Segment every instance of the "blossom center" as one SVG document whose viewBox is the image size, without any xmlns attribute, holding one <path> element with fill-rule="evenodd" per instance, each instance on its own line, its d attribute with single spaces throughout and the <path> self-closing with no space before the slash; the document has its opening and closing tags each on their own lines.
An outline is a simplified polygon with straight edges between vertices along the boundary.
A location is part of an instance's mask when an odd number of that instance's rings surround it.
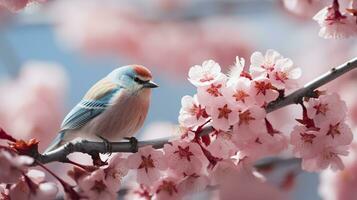
<svg viewBox="0 0 357 200">
<path fill-rule="evenodd" d="M 173 192 L 177 193 L 178 192 L 176 186 L 174 182 L 170 181 L 168 181 L 164 180 L 160 186 L 158 188 L 156 192 L 158 193 L 163 190 L 164 191 L 166 191 L 171 196 L 175 193 Z"/>
<path fill-rule="evenodd" d="M 261 94 L 260 93 L 264 95 L 266 95 L 266 91 L 273 88 L 271 83 L 270 82 L 266 82 L 263 81 L 259 82 L 255 82 L 255 87 L 257 90 L 257 95 Z"/>
<path fill-rule="evenodd" d="M 219 119 L 223 118 L 222 117 L 226 119 L 228 119 L 229 113 L 230 113 L 233 111 L 229 109 L 227 104 L 225 104 L 222 108 L 218 108 L 219 113 L 218 118 Z"/>
<path fill-rule="evenodd" d="M 239 101 L 243 101 L 241 102 L 245 103 L 245 98 L 250 96 L 245 92 L 242 90 L 238 90 L 233 96 L 237 102 Z"/>
<path fill-rule="evenodd" d="M 329 127 L 329 129 L 326 135 L 331 135 L 332 138 L 336 137 L 334 136 L 336 135 L 340 135 L 341 133 L 339 129 L 339 127 L 340 123 L 338 123 L 334 125 L 330 124 Z"/>
<path fill-rule="evenodd" d="M 210 86 L 206 91 L 211 95 L 215 97 L 222 96 L 222 95 L 219 90 L 222 86 L 222 84 L 216 84 L 218 85 L 211 84 Z"/>
<path fill-rule="evenodd" d="M 105 190 L 107 186 L 104 184 L 103 180 L 97 181 L 99 180 L 95 180 L 93 187 L 92 186 L 91 190 L 94 190 L 99 193 Z"/>
<path fill-rule="evenodd" d="M 313 140 L 316 136 L 313 134 L 304 133 L 300 133 L 301 139 L 305 142 L 303 143 L 308 143 L 312 144 L 313 142 Z"/>
<path fill-rule="evenodd" d="M 275 72 L 275 78 L 276 80 L 281 82 L 284 83 L 285 83 L 286 79 L 287 81 L 288 79 L 287 73 L 283 72 L 278 71 L 280 72 Z"/>
<path fill-rule="evenodd" d="M 194 104 L 193 103 L 193 107 L 190 109 L 190 113 L 193 115 L 195 115 L 197 120 L 202 117 L 205 113 L 205 109 L 202 109 L 200 104 L 199 106 L 198 104 L 198 106 Z"/>
<path fill-rule="evenodd" d="M 318 104 L 313 107 L 316 111 L 316 115 L 320 114 L 325 115 L 326 115 L 326 113 L 328 110 L 328 104 L 318 103 L 320 104 Z"/>
<path fill-rule="evenodd" d="M 240 113 L 239 114 L 239 125 L 243 124 L 244 122 L 247 126 L 249 123 L 249 121 L 254 120 L 255 120 L 255 118 L 251 116 L 251 112 L 248 110 L 245 111 Z"/>
<path fill-rule="evenodd" d="M 153 162 L 154 162 L 152 158 L 151 159 L 151 154 L 146 157 L 144 156 L 141 156 L 142 161 L 138 168 L 139 169 L 145 168 L 146 173 L 148 173 L 148 169 L 150 168 L 154 168 L 155 167 Z"/>
<path fill-rule="evenodd" d="M 191 156 L 195 155 L 190 151 L 189 146 L 188 146 L 184 148 L 180 146 L 178 146 L 178 150 L 177 150 L 173 153 L 178 153 L 180 157 L 180 159 L 186 158 L 188 161 L 192 161 L 190 160 L 190 156 Z"/>
</svg>

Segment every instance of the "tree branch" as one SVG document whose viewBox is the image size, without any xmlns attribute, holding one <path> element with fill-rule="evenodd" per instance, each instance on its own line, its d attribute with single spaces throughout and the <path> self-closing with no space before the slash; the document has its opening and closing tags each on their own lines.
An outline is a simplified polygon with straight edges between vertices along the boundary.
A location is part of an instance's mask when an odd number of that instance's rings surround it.
<svg viewBox="0 0 357 200">
<path fill-rule="evenodd" d="M 291 104 L 295 104 L 300 102 L 305 97 L 311 97 L 315 95 L 314 90 L 323 85 L 352 70 L 357 68 L 357 57 L 348 62 L 341 65 L 337 67 L 333 68 L 326 73 L 312 81 L 308 83 L 303 87 L 288 95 L 282 98 L 280 98 L 268 104 L 266 108 L 267 113 L 274 111 Z M 111 153 L 107 152 L 107 148 L 104 142 L 94 142 L 83 140 L 75 143 L 69 143 L 53 151 L 43 155 L 39 154 L 37 155 L 33 155 L 33 157 L 43 164 L 56 161 L 65 162 L 67 161 L 67 156 L 74 152 L 80 152 L 89 154 L 94 152 L 101 153 Z M 163 147 L 165 144 L 169 143 L 169 138 L 162 138 L 158 139 L 137 142 L 137 146 L 133 146 L 131 142 L 114 142 L 110 143 L 112 152 L 135 152 L 132 150 L 148 145 L 152 145 L 153 147 L 158 149 Z M 199 135 L 206 135 L 214 131 L 213 126 L 207 126 L 200 130 Z"/>
</svg>

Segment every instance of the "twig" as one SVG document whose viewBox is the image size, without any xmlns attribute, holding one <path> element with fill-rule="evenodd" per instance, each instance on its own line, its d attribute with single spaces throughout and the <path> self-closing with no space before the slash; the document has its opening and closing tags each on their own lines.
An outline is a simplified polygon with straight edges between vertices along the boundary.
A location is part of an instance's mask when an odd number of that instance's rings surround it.
<svg viewBox="0 0 357 200">
<path fill-rule="evenodd" d="M 268 104 L 266 110 L 268 113 L 276 110 L 291 104 L 295 104 L 300 102 L 304 97 L 309 97 L 314 96 L 314 90 L 323 85 L 333 80 L 349 71 L 357 68 L 357 57 L 348 62 L 330 70 L 330 71 L 321 76 L 307 84 L 303 87 L 290 94 L 285 97 L 279 99 Z M 110 153 L 106 150 L 107 148 L 103 142 L 93 142 L 84 140 L 76 143 L 69 143 L 56 150 L 43 155 L 39 154 L 39 155 L 34 156 L 39 162 L 43 163 L 47 163 L 56 161 L 65 162 L 68 155 L 74 152 L 91 153 L 91 152 L 104 153 Z M 171 138 L 162 138 L 151 140 L 138 142 L 137 147 L 139 148 L 147 145 L 151 145 L 155 148 L 161 148 L 168 143 Z M 132 149 L 138 149 L 132 146 L 131 142 L 113 142 L 109 144 L 111 144 L 112 148 L 112 152 L 132 152 Z M 213 126 L 206 126 L 200 131 L 199 135 L 206 135 L 214 131 Z"/>
</svg>

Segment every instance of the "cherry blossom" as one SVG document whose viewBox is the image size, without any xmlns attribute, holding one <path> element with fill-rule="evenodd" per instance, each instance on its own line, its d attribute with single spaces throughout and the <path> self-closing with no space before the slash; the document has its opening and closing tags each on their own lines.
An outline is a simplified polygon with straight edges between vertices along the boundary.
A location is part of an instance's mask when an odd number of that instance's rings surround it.
<svg viewBox="0 0 357 200">
<path fill-rule="evenodd" d="M 214 83 L 224 75 L 221 72 L 221 68 L 219 64 L 212 60 L 208 60 L 203 62 L 202 65 L 196 65 L 190 68 L 189 73 L 189 80 L 193 85 L 198 86 L 206 86 L 210 85 Z"/>
<path fill-rule="evenodd" d="M 356 22 L 355 21 L 351 15 L 346 15 L 341 13 L 340 11 L 339 4 L 337 0 L 334 0 L 332 5 L 329 6 L 324 8 L 317 13 L 313 18 L 316 22 L 317 21 L 321 28 L 319 32 L 319 36 L 327 39 L 332 38 L 338 39 L 343 38 L 354 36 L 357 34 Z"/>
<path fill-rule="evenodd" d="M 323 3 L 319 0 L 283 0 L 283 3 L 286 9 L 291 12 L 298 15 L 305 16 L 311 16 L 317 12 L 320 7 L 321 9 L 321 7 Z"/>
<path fill-rule="evenodd" d="M 248 79 L 240 77 L 236 79 L 235 79 L 234 83 L 232 83 L 227 87 L 223 90 L 223 95 L 230 103 L 238 105 L 239 107 L 243 107 L 247 105 L 255 104 L 254 97 L 255 94 L 251 93 L 252 82 Z M 232 77 L 230 77 L 230 80 L 232 80 Z"/>
<path fill-rule="evenodd" d="M 44 181 L 45 175 L 42 171 L 32 169 L 27 174 L 23 176 L 19 182 L 11 186 L 10 190 L 9 191 L 9 195 L 10 199 L 14 199 L 35 200 L 44 200 L 53 199 L 55 198 L 58 191 L 57 185 L 55 183 L 49 182 Z"/>
<path fill-rule="evenodd" d="M 108 160 L 109 165 L 104 167 L 102 167 L 104 171 L 105 175 L 105 181 L 109 183 L 108 186 L 111 190 L 115 191 L 119 191 L 122 182 L 124 177 L 126 176 L 128 172 L 127 159 L 124 158 L 121 154 L 117 153 L 112 157 Z"/>
<path fill-rule="evenodd" d="M 245 59 L 238 56 L 236 57 L 236 61 L 233 67 L 232 66 L 228 74 L 229 78 L 227 85 L 229 86 L 236 83 L 237 81 L 243 77 L 249 78 L 250 77 L 249 73 L 246 72 L 249 71 L 249 66 L 247 66 L 248 68 L 245 67 Z M 246 77 L 247 76 L 249 77 Z"/>
<path fill-rule="evenodd" d="M 104 171 L 103 169 L 99 169 L 89 174 L 91 175 L 81 177 L 78 181 L 78 187 L 79 187 L 81 191 L 81 195 L 91 200 L 100 199 L 105 199 L 112 200 L 116 199 L 117 195 L 117 190 L 113 190 L 109 185 L 112 184 L 112 183 L 105 180 L 106 176 Z"/>
<path fill-rule="evenodd" d="M 296 88 L 298 84 L 296 79 L 299 79 L 301 75 L 301 69 L 299 68 L 294 67 L 292 60 L 291 60 L 287 58 L 283 58 L 285 59 L 280 59 L 277 61 L 273 71 L 269 74 L 270 80 L 271 80 L 273 85 L 279 89 L 289 89 Z"/>
<path fill-rule="evenodd" d="M 321 171 L 321 169 L 325 169 L 329 167 L 333 170 L 341 170 L 345 167 L 340 156 L 347 156 L 348 154 L 347 147 L 345 146 L 338 146 L 336 147 L 328 146 L 323 148 L 321 152 L 316 157 L 308 159 L 303 159 L 302 164 L 302 169 L 312 172 L 315 171 Z"/>
<path fill-rule="evenodd" d="M 219 130 L 228 131 L 232 125 L 236 124 L 239 121 L 238 108 L 232 104 L 226 101 L 226 99 L 222 97 L 218 98 L 217 98 L 215 102 L 211 107 L 207 108 L 207 113 L 211 115 L 212 119 L 212 125 L 215 129 Z"/>
<path fill-rule="evenodd" d="M 223 91 L 226 86 L 226 80 L 227 80 L 225 75 L 223 75 L 213 83 L 209 85 L 205 86 L 198 87 L 197 90 L 197 98 L 200 104 L 207 106 L 218 99 L 223 96 Z"/>
<path fill-rule="evenodd" d="M 266 78 L 257 78 L 256 80 L 255 78 L 252 84 L 251 90 L 250 92 L 255 95 L 254 97 L 257 104 L 261 106 L 265 106 L 268 103 L 278 98 L 279 94 L 279 93 L 276 89 L 272 84 L 270 80 Z"/>
<path fill-rule="evenodd" d="M 128 167 L 132 169 L 135 169 L 137 174 L 137 181 L 139 184 L 143 184 L 149 186 L 153 184 L 156 181 L 162 176 L 162 172 L 161 171 L 165 170 L 167 168 L 167 164 L 165 162 L 164 155 L 162 151 L 153 149 L 151 146 L 145 146 L 147 147 L 140 148 L 138 152 L 129 156 L 128 159 Z"/>
<path fill-rule="evenodd" d="M 204 167 L 208 166 L 208 162 L 198 144 L 189 142 L 191 143 L 180 141 L 173 141 L 172 144 L 165 144 L 164 147 L 165 156 L 165 160 L 167 160 L 168 166 L 174 173 L 180 176 L 190 175 L 195 173 L 196 174 L 200 174 L 205 171 L 203 171 Z"/>
<path fill-rule="evenodd" d="M 251 63 L 250 71 L 254 77 L 261 76 L 266 77 L 267 73 L 270 71 L 274 70 L 276 63 L 278 60 L 283 58 L 277 51 L 270 49 L 266 51 L 265 55 L 264 55 L 260 52 L 255 52 L 252 54 L 250 59 Z"/>
<path fill-rule="evenodd" d="M 267 183 L 259 177 L 263 175 L 257 176 L 250 168 L 245 165 L 244 161 L 237 164 L 230 160 L 225 160 L 218 163 L 214 169 L 211 175 L 214 182 L 219 184 L 219 199 L 263 199 L 267 197 L 274 199 L 285 199 L 288 197 L 277 188 Z"/>
<path fill-rule="evenodd" d="M 26 172 L 29 165 L 31 165 L 34 161 L 34 159 L 30 157 L 26 156 L 20 156 L 16 155 L 13 153 L 6 150 L 1 149 L 0 152 L 0 182 L 3 183 L 15 183 L 19 181 L 19 179 L 22 175 L 22 174 Z"/>
<path fill-rule="evenodd" d="M 343 160 L 346 166 L 344 170 L 338 172 L 330 170 L 324 170 L 320 175 L 319 195 L 325 200 L 332 200 L 341 199 L 352 200 L 356 197 L 357 193 L 355 189 L 357 184 L 357 175 L 356 177 L 357 164 L 356 159 L 357 147 L 355 140 L 351 147 L 351 153 L 345 158 Z"/>
<path fill-rule="evenodd" d="M 155 187 L 154 185 L 155 199 L 160 200 L 175 200 L 182 199 L 183 193 L 178 190 L 178 179 L 174 177 L 166 177 L 156 182 Z"/>
<path fill-rule="evenodd" d="M 133 200 L 131 199 L 140 200 L 151 200 L 153 195 L 150 187 L 148 187 L 142 184 L 137 184 L 135 188 L 131 188 L 125 196 L 124 199 L 127 200 Z"/>
<path fill-rule="evenodd" d="M 199 104 L 196 95 L 193 97 L 187 95 L 183 97 L 182 98 L 181 102 L 182 106 L 180 112 L 179 119 L 178 117 L 179 123 L 183 126 L 188 127 L 192 127 L 198 125 L 203 124 L 208 116 L 205 110 L 205 107 Z"/>
<path fill-rule="evenodd" d="M 207 150 L 209 150 L 213 156 L 220 158 L 227 159 L 234 155 L 235 155 L 236 151 L 237 151 L 235 145 L 232 140 L 232 135 L 231 133 L 223 132 L 221 131 L 216 134 L 216 138 L 211 142 L 207 148 Z"/>
<path fill-rule="evenodd" d="M 347 109 L 346 103 L 340 99 L 339 95 L 335 93 L 331 93 L 333 94 L 322 95 L 317 99 L 313 98 L 309 100 L 307 106 L 306 105 L 308 117 L 313 119 L 317 126 L 326 122 L 326 119 L 332 119 L 341 120 L 345 118 L 346 117 Z"/>
</svg>

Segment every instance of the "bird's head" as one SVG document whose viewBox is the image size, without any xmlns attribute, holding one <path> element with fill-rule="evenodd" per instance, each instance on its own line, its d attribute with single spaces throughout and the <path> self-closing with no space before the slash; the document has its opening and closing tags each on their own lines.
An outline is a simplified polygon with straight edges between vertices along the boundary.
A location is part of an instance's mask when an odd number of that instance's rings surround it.
<svg viewBox="0 0 357 200">
<path fill-rule="evenodd" d="M 149 89 L 158 87 L 158 85 L 152 81 L 152 76 L 150 71 L 145 67 L 141 65 L 129 65 L 121 67 L 120 67 L 111 72 L 108 76 L 112 81 L 120 85 L 120 86 L 133 91 L 138 91 L 144 89 Z"/>
</svg>

